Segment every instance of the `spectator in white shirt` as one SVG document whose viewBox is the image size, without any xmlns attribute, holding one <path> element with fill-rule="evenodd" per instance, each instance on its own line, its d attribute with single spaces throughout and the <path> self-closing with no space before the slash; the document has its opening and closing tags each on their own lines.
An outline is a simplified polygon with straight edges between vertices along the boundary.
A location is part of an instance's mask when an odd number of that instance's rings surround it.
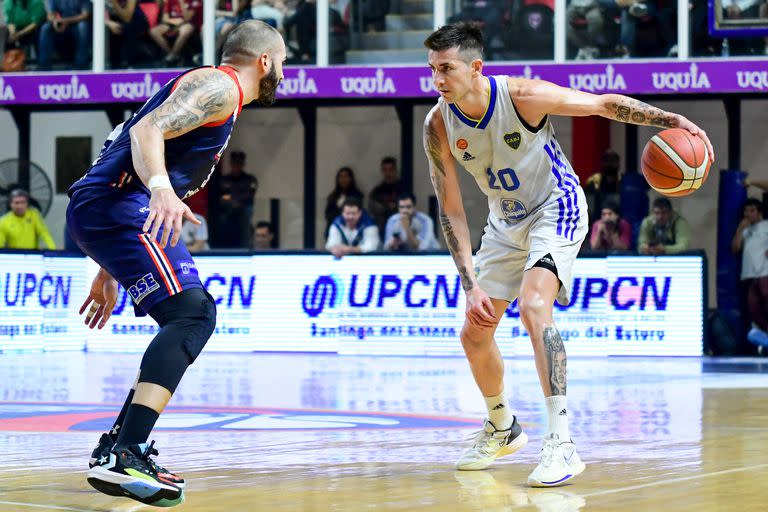
<svg viewBox="0 0 768 512">
<path fill-rule="evenodd" d="M 736 253 L 742 250 L 742 264 L 741 279 L 747 290 L 747 304 L 752 327 L 747 337 L 751 342 L 759 346 L 768 346 L 768 220 L 763 219 L 762 203 L 758 199 L 750 198 L 745 204 L 743 210 L 743 218 L 737 229 L 732 241 L 732 250 Z"/>
<path fill-rule="evenodd" d="M 418 252 L 436 250 L 440 248 L 434 234 L 434 223 L 429 216 L 415 209 L 416 199 L 412 193 L 406 192 L 400 195 L 398 199 L 398 213 L 392 215 L 387 221 L 385 231 L 385 249 L 390 251 L 407 252 Z"/>
<path fill-rule="evenodd" d="M 373 252 L 379 248 L 380 242 L 378 228 L 372 218 L 362 207 L 360 200 L 356 198 L 349 198 L 342 204 L 342 213 L 333 222 L 329 230 L 326 249 L 339 259 L 348 254 L 355 254 Z"/>
<path fill-rule="evenodd" d="M 181 236 L 187 248 L 190 252 L 196 252 L 205 251 L 210 249 L 208 242 L 208 231 L 206 219 L 202 215 L 195 213 L 195 217 L 200 221 L 199 225 L 194 224 L 186 219 L 184 219 L 182 227 Z"/>
</svg>

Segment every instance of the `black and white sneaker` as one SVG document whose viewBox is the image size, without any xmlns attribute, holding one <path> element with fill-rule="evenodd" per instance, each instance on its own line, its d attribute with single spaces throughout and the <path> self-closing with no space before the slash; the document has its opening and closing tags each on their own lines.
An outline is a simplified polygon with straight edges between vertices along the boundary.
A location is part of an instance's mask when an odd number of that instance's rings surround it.
<svg viewBox="0 0 768 512">
<path fill-rule="evenodd" d="M 515 453 L 527 444 L 528 438 L 517 421 L 515 417 L 511 427 L 505 430 L 497 430 L 489 420 L 485 420 L 483 430 L 479 431 L 471 438 L 473 443 L 461 456 L 456 466 L 458 470 L 481 470 L 487 468 L 497 458 Z"/>
<path fill-rule="evenodd" d="M 105 456 L 99 458 L 89 472 L 87 479 L 90 485 L 100 492 L 112 496 L 125 496 L 149 505 L 161 507 L 171 507 L 184 502 L 184 479 L 157 465 L 149 456 L 158 454 L 153 441 L 149 446 L 144 443 L 117 450 L 112 450 Z"/>
</svg>

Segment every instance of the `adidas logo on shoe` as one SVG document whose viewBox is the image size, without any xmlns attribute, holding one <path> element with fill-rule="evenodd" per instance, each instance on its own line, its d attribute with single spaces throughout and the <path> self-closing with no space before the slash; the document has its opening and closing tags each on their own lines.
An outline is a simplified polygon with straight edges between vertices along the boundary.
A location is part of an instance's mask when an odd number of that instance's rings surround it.
<svg viewBox="0 0 768 512">
<path fill-rule="evenodd" d="M 468 152 L 464 152 L 462 159 L 464 161 L 470 161 L 475 159 L 475 157 Z"/>
</svg>

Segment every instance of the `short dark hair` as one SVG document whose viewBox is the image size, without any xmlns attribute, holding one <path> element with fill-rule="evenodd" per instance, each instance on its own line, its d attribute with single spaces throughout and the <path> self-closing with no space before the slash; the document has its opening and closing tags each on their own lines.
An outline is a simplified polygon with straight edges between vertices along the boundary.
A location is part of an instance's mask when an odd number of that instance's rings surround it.
<svg viewBox="0 0 768 512">
<path fill-rule="evenodd" d="M 29 193 L 25 190 L 21 188 L 14 188 L 10 193 L 9 197 L 11 200 L 16 198 L 19 197 L 23 197 L 27 199 L 28 202 L 30 198 L 30 197 Z"/>
<path fill-rule="evenodd" d="M 763 205 L 761 201 L 759 199 L 755 198 L 748 198 L 744 204 L 743 207 L 743 212 L 749 206 L 751 206 L 755 207 L 758 211 L 762 213 L 763 211 Z"/>
<path fill-rule="evenodd" d="M 351 207 L 355 207 L 361 210 L 363 209 L 362 202 L 359 198 L 355 197 L 349 197 L 344 200 L 344 201 L 341 208 L 343 212 L 343 209 L 348 206 Z"/>
<path fill-rule="evenodd" d="M 616 201 L 611 200 L 607 200 L 602 203 L 601 209 L 609 209 L 616 213 L 617 215 L 621 216 L 621 213 L 619 205 Z"/>
<path fill-rule="evenodd" d="M 267 221 L 258 221 L 255 226 L 255 229 L 263 228 L 267 228 L 268 229 L 270 233 L 274 233 L 274 231 L 271 223 Z"/>
<path fill-rule="evenodd" d="M 230 155 L 230 157 L 231 161 L 235 161 L 237 162 L 244 163 L 246 159 L 246 154 L 242 151 L 232 151 Z"/>
<path fill-rule="evenodd" d="M 395 157 L 389 156 L 385 156 L 387 157 L 382 158 L 380 165 L 390 164 L 396 167 L 397 167 L 397 160 Z"/>
<path fill-rule="evenodd" d="M 230 31 L 224 41 L 222 49 L 222 62 L 239 63 L 258 58 L 264 53 L 271 54 L 277 51 L 282 41 L 282 36 L 275 28 L 259 20 L 247 20 L 236 25 L 234 29 Z"/>
<path fill-rule="evenodd" d="M 484 44 L 483 35 L 479 24 L 475 22 L 461 22 L 442 26 L 427 37 L 424 42 L 424 46 L 429 49 L 435 51 L 441 51 L 453 48 L 458 48 L 460 52 L 474 53 L 473 58 L 483 58 L 483 52 Z"/>
<path fill-rule="evenodd" d="M 672 206 L 670 200 L 665 197 L 659 197 L 654 200 L 652 204 L 652 208 L 657 208 L 661 209 L 672 210 Z"/>
<path fill-rule="evenodd" d="M 415 195 L 411 192 L 406 191 L 399 194 L 398 198 L 398 202 L 402 200 L 409 200 L 409 199 L 413 202 L 414 206 L 416 203 L 416 199 Z"/>
</svg>

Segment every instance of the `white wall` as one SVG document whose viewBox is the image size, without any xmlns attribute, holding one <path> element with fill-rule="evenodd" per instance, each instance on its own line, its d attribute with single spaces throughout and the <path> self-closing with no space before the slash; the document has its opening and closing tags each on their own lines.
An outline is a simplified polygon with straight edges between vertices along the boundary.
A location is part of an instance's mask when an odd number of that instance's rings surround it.
<svg viewBox="0 0 768 512">
<path fill-rule="evenodd" d="M 274 197 L 282 199 L 282 246 L 288 248 L 301 248 L 303 228 L 303 128 L 297 110 L 273 107 L 266 109 L 249 109 L 243 112 L 229 147 L 248 153 L 248 170 L 259 178 L 260 186 L 257 198 L 256 217 L 264 218 L 268 211 L 268 199 Z M 339 167 L 347 165 L 354 169 L 360 187 L 367 194 L 380 180 L 379 163 L 382 156 L 391 155 L 402 160 L 399 150 L 399 121 L 393 107 L 344 107 L 318 109 L 318 182 L 315 231 L 318 247 L 322 246 L 324 225 L 323 212 L 325 198 L 332 188 L 335 174 Z M 659 107 L 680 113 L 693 120 L 708 132 L 718 155 L 705 187 L 692 196 L 672 200 L 674 206 L 692 224 L 695 246 L 706 249 L 710 258 L 710 304 L 714 305 L 716 227 L 719 169 L 727 167 L 727 127 L 724 109 L 720 101 L 656 102 Z M 32 118 L 32 160 L 51 172 L 53 181 L 55 136 L 88 135 L 93 137 L 92 153 L 94 158 L 110 128 L 106 115 L 99 113 L 68 112 L 34 114 Z M 754 99 L 742 103 L 742 167 L 757 178 L 768 179 L 768 144 L 764 141 L 768 125 L 768 99 Z M 429 196 L 433 194 L 421 141 L 422 124 L 429 107 L 419 106 L 414 108 L 414 189 L 421 209 L 426 210 Z M 462 171 L 461 183 L 472 234 L 473 245 L 477 244 L 487 217 L 486 201 L 469 175 Z M 10 116 L 6 111 L 0 111 L 0 158 L 16 157 L 17 132 Z M 59 196 L 46 219 L 58 244 L 62 241 L 65 196 Z M 571 156 L 572 121 L 566 118 L 552 118 L 565 155 Z M 611 129 L 611 146 L 624 157 L 624 127 L 615 122 Z M 640 127 L 640 149 L 656 130 Z"/>
</svg>

